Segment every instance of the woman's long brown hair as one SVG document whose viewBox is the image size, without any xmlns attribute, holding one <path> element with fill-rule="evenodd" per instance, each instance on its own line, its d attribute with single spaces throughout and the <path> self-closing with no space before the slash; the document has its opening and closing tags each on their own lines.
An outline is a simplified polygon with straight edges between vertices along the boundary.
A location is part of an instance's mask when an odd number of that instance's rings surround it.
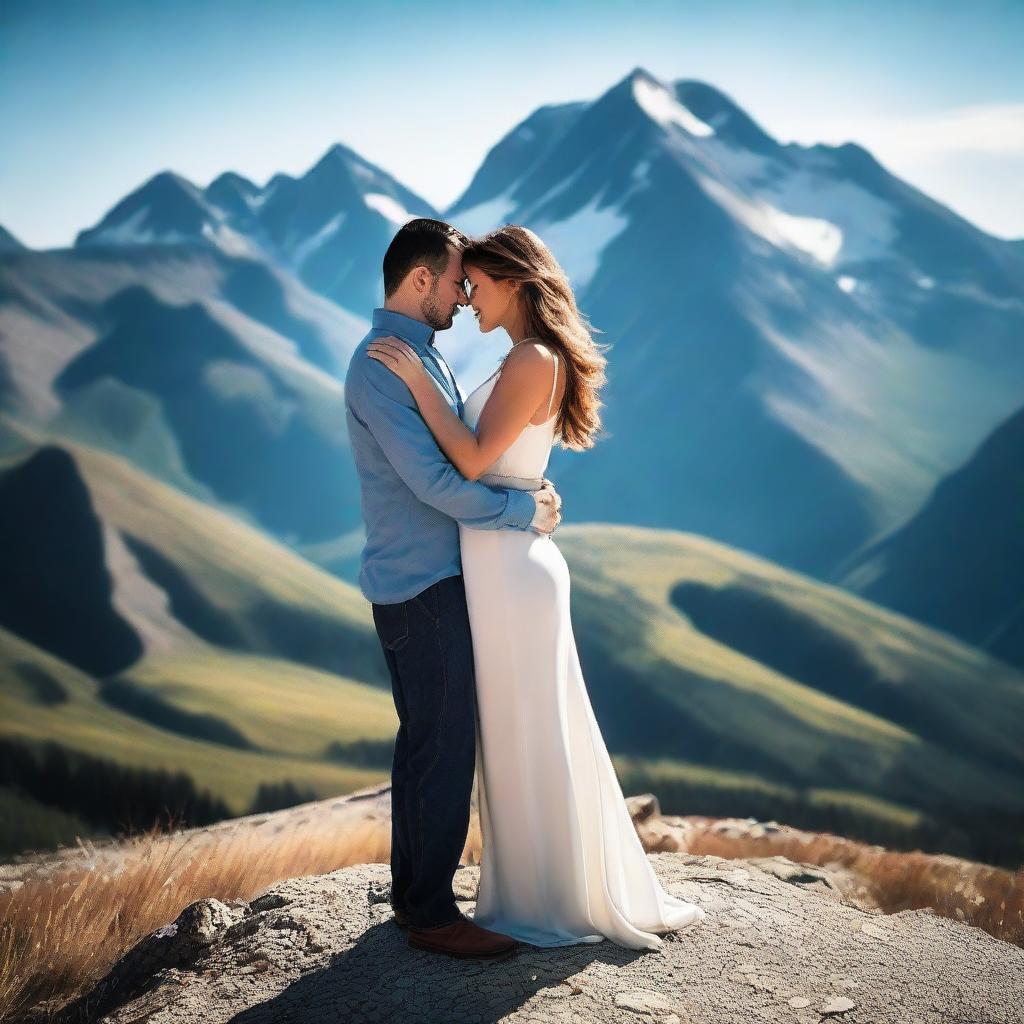
<svg viewBox="0 0 1024 1024">
<path fill-rule="evenodd" d="M 507 225 L 470 242 L 462 253 L 463 265 L 469 265 L 498 280 L 514 280 L 521 283 L 517 293 L 524 316 L 527 335 L 551 344 L 558 352 L 566 373 L 566 389 L 555 425 L 561 436 L 562 447 L 574 450 L 591 448 L 601 427 L 599 391 L 606 382 L 604 348 L 592 338 L 593 329 L 578 308 L 567 276 L 542 240 L 529 229 L 515 225 Z"/>
</svg>

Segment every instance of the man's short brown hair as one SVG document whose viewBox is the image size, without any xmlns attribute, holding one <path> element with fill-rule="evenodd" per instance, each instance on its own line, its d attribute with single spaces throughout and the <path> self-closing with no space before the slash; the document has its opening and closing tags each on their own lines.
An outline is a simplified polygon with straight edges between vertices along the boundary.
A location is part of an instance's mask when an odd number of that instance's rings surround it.
<svg viewBox="0 0 1024 1024">
<path fill-rule="evenodd" d="M 461 251 L 470 241 L 464 234 L 445 222 L 429 218 L 417 218 L 406 223 L 394 236 L 384 256 L 383 269 L 385 299 L 393 295 L 409 273 L 417 266 L 425 266 L 438 275 L 444 273 L 449 263 L 448 244 Z"/>
</svg>

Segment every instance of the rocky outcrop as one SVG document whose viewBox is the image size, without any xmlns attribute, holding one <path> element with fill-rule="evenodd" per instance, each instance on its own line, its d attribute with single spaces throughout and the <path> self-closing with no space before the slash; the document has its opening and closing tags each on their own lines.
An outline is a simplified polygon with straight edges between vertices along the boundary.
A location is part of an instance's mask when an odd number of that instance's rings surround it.
<svg viewBox="0 0 1024 1024">
<path fill-rule="evenodd" d="M 788 840 L 798 847 L 813 844 L 818 835 L 773 821 L 762 822 L 752 818 L 728 818 L 712 819 L 700 816 L 663 815 L 658 798 L 653 794 L 647 793 L 626 798 L 626 804 L 643 846 L 648 853 L 679 853 L 698 852 L 709 836 L 741 850 L 747 847 L 747 855 L 737 854 L 746 862 L 789 882 L 811 887 L 827 895 L 833 895 L 863 910 L 876 911 L 881 908 L 863 876 L 840 863 L 832 860 L 827 866 L 790 860 L 785 856 L 751 856 L 749 848 L 771 848 Z"/>
<path fill-rule="evenodd" d="M 676 1024 L 843 1021 L 870 1024 L 965 1021 L 1007 1024 L 1024 1020 L 1024 951 L 974 928 L 923 910 L 886 916 L 854 905 L 818 871 L 776 857 L 757 863 L 675 853 L 651 854 L 651 862 L 667 890 L 706 909 L 706 921 L 668 936 L 658 951 L 633 951 L 608 942 L 550 949 L 525 946 L 513 959 L 500 963 L 460 961 L 410 949 L 391 918 L 388 865 L 369 864 L 277 883 L 249 903 L 200 900 L 128 952 L 94 990 L 61 1016 L 63 1022 L 97 1020 L 118 1024 L 144 1020 L 151 1024 L 386 1022 L 456 1024 L 515 1021 L 537 1024 L 646 1021 Z M 480 869 L 470 865 L 457 871 L 456 886 L 463 910 L 471 917 Z"/>
</svg>

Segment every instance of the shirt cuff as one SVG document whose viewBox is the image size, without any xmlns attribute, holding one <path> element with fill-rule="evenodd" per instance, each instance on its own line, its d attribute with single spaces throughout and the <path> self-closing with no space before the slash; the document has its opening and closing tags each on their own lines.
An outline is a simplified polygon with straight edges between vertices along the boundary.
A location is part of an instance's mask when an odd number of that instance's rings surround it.
<svg viewBox="0 0 1024 1024">
<path fill-rule="evenodd" d="M 507 503 L 504 518 L 508 526 L 524 530 L 529 529 L 538 510 L 538 506 L 533 496 L 532 492 L 509 489 Z"/>
</svg>

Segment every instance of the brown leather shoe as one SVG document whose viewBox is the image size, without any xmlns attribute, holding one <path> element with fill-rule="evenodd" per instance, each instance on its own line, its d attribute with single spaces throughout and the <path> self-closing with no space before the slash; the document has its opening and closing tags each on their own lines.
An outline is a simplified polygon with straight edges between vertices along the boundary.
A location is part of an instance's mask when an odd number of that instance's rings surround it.
<svg viewBox="0 0 1024 1024">
<path fill-rule="evenodd" d="M 507 936 L 486 929 L 464 918 L 438 928 L 426 929 L 408 928 L 408 946 L 463 959 L 501 960 L 510 957 L 519 949 L 521 943 Z"/>
</svg>

